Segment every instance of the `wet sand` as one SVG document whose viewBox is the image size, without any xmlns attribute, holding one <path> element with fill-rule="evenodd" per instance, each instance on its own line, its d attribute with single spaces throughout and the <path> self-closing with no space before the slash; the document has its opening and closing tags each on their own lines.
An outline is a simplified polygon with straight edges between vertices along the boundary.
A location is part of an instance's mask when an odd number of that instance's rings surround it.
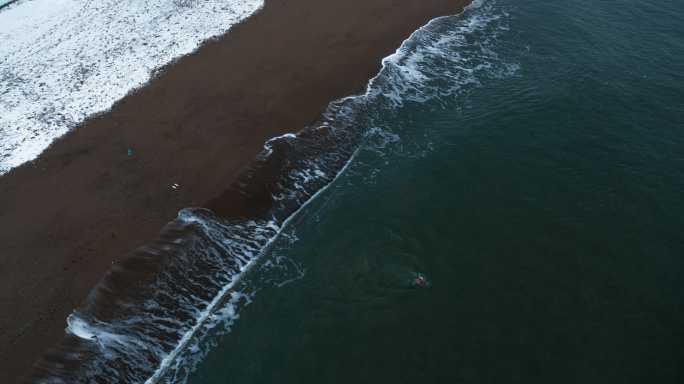
<svg viewBox="0 0 684 384">
<path fill-rule="evenodd" d="M 52 145 L 40 158 L 0 177 L 0 383 L 11 383 L 28 374 L 34 361 L 48 348 L 62 339 L 66 316 L 83 301 L 90 290 L 115 261 L 125 257 L 128 252 L 156 236 L 164 224 L 173 219 L 180 208 L 202 205 L 222 192 L 253 159 L 270 137 L 296 131 L 316 120 L 329 101 L 364 90 L 367 81 L 378 71 L 381 59 L 394 51 L 409 34 L 435 16 L 457 13 L 467 0 L 351 0 L 342 2 L 329 0 L 267 0 L 264 9 L 220 38 L 204 45 L 199 51 L 172 64 L 146 86 L 122 100 L 111 111 L 90 120 Z"/>
</svg>

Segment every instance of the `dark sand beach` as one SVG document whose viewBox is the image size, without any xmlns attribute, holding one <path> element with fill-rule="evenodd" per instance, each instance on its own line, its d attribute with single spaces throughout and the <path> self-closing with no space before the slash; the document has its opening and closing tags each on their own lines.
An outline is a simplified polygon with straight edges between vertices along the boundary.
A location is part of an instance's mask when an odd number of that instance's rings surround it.
<svg viewBox="0 0 684 384">
<path fill-rule="evenodd" d="M 362 91 L 367 81 L 378 71 L 381 59 L 394 51 L 409 34 L 436 16 L 458 13 L 467 0 L 355 0 L 347 1 L 317 0 L 267 0 L 263 9 L 219 39 L 209 42 L 195 53 L 171 64 L 146 86 L 122 100 L 111 111 L 93 118 L 52 145 L 43 155 L 0 178 L 0 383 L 13 383 L 28 375 L 35 360 L 63 337 L 66 317 L 76 308 L 115 261 L 125 258 L 128 252 L 150 240 L 184 207 L 201 206 L 221 193 L 253 159 L 270 137 L 299 130 L 316 119 L 331 100 Z"/>
</svg>

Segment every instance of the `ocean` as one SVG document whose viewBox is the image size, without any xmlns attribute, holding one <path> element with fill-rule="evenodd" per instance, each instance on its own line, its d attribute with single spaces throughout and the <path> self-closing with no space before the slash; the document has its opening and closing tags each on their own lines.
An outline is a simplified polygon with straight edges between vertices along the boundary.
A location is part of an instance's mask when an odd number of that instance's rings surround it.
<svg viewBox="0 0 684 384">
<path fill-rule="evenodd" d="M 383 69 L 369 83 L 365 93 L 333 102 L 318 122 L 296 134 L 283 135 L 267 142 L 241 192 L 257 193 L 251 183 L 268 180 L 269 203 L 247 220 L 222 220 L 203 209 L 186 209 L 163 231 L 162 238 L 116 269 L 69 319 L 68 351 L 56 365 L 44 366 L 45 379 L 60 377 L 68 382 L 223 383 L 447 382 L 680 383 L 684 353 L 684 236 L 680 233 L 684 219 L 684 132 L 684 3 L 672 1 L 549 1 L 477 0 L 463 14 L 438 18 L 417 31 L 383 62 Z M 147 268 L 160 270 L 153 282 L 144 288 L 127 286 L 126 279 Z M 150 263 L 158 255 L 171 255 L 162 266 Z M 78 369 L 64 370 L 76 361 Z"/>
<path fill-rule="evenodd" d="M 231 383 L 388 382 L 474 383 L 501 382 L 608 383 L 681 383 L 684 357 L 684 237 L 681 232 L 684 214 L 684 3 L 673 1 L 540 1 L 484 0 L 461 15 L 437 19 L 406 41 L 369 87 L 382 95 L 365 106 L 363 143 L 344 173 L 294 218 L 271 249 L 241 281 L 225 323 L 212 329 L 180 366 L 173 381 L 195 384 Z M 418 288 L 413 280 L 423 274 L 429 285 Z"/>
</svg>

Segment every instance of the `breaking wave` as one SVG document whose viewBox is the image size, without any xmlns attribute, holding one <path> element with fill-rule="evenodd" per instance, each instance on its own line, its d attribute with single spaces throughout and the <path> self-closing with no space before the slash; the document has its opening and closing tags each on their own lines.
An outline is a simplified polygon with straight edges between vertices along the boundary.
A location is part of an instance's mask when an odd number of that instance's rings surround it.
<svg viewBox="0 0 684 384">
<path fill-rule="evenodd" d="M 365 93 L 333 102 L 317 123 L 295 134 L 288 134 L 269 140 L 251 166 L 224 192 L 201 208 L 185 208 L 161 232 L 157 240 L 136 250 L 121 262 L 115 265 L 90 294 L 85 304 L 69 316 L 65 340 L 36 364 L 33 382 L 105 383 L 124 382 L 134 383 L 185 382 L 193 366 L 208 352 L 201 342 L 215 329 L 227 330 L 239 317 L 240 308 L 250 303 L 255 293 L 238 290 L 239 281 L 271 248 L 290 220 L 339 176 L 361 148 L 401 139 L 388 130 L 385 120 L 408 103 L 422 103 L 428 100 L 453 100 L 486 80 L 514 74 L 518 67 L 501 59 L 496 53 L 500 36 L 507 31 L 507 13 L 493 1 L 477 1 L 461 15 L 437 18 L 417 31 L 392 55 L 384 59 L 381 72 L 369 82 Z"/>
</svg>

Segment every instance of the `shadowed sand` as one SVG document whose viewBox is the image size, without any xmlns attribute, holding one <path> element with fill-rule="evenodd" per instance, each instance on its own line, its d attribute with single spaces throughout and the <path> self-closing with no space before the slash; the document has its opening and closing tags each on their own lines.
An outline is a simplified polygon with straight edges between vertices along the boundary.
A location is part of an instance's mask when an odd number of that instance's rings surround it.
<svg viewBox="0 0 684 384">
<path fill-rule="evenodd" d="M 362 90 L 368 80 L 378 71 L 381 59 L 394 51 L 409 34 L 435 16 L 458 13 L 467 0 L 267 0 L 264 9 L 217 40 L 207 43 L 199 51 L 174 63 L 145 87 L 121 101 L 111 111 L 90 120 L 52 145 L 40 158 L 0 177 L 0 383 L 11 383 L 29 373 L 31 366 L 44 350 L 58 342 L 63 334 L 66 316 L 83 301 L 90 290 L 116 259 L 156 236 L 163 225 L 175 217 L 179 209 L 190 206 L 200 206 L 221 193 L 254 158 L 269 138 L 283 133 L 297 131 L 315 120 L 330 101 Z"/>
</svg>

